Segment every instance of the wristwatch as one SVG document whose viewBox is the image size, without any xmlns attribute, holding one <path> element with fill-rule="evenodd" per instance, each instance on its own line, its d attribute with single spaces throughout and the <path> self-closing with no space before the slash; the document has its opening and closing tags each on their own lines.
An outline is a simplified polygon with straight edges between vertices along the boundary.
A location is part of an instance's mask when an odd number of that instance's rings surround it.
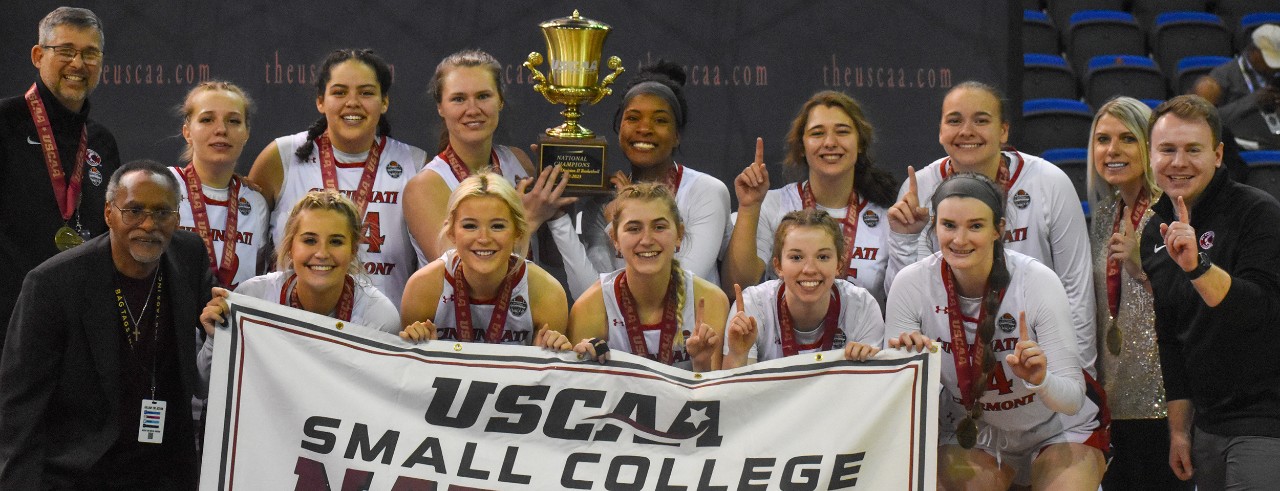
<svg viewBox="0 0 1280 491">
<path fill-rule="evenodd" d="M 1194 280 L 1199 278 L 1209 271 L 1209 269 L 1213 266 L 1209 256 L 1206 252 L 1200 251 L 1198 255 L 1198 265 L 1193 270 L 1185 272 L 1186 277 L 1190 280 Z"/>
</svg>

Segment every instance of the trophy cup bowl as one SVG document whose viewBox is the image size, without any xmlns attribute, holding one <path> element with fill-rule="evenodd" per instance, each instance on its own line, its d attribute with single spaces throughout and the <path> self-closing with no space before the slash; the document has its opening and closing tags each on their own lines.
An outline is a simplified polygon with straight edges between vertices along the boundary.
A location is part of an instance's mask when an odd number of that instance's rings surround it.
<svg viewBox="0 0 1280 491">
<path fill-rule="evenodd" d="M 576 9 L 572 16 L 548 21 L 539 24 L 547 45 L 547 58 L 537 52 L 531 52 L 523 66 L 529 70 L 535 83 L 534 89 L 551 103 L 566 106 L 560 113 L 564 120 L 562 124 L 547 129 L 539 139 L 540 168 L 547 166 L 560 165 L 562 170 L 570 173 L 567 189 L 571 194 L 586 194 L 607 193 L 609 184 L 605 167 L 606 140 L 579 124 L 582 106 L 594 104 L 613 92 L 609 86 L 624 70 L 620 59 L 615 56 L 609 58 L 604 66 L 613 71 L 603 78 L 599 77 L 603 43 L 611 29 L 608 25 L 582 17 Z M 548 60 L 548 69 L 545 75 L 536 67 Z"/>
</svg>

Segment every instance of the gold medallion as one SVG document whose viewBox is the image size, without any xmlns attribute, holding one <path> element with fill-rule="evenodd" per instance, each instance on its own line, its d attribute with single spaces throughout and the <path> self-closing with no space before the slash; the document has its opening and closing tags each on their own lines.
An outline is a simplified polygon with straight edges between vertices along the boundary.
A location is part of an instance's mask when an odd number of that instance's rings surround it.
<svg viewBox="0 0 1280 491">
<path fill-rule="evenodd" d="M 973 448 L 976 444 L 978 430 L 975 419 L 970 416 L 966 416 L 957 426 L 956 431 L 958 442 L 962 448 L 968 449 Z"/>
<path fill-rule="evenodd" d="M 1108 350 L 1112 355 L 1120 355 L 1122 348 L 1122 334 L 1114 319 L 1110 323 L 1106 336 L 1106 342 Z"/>
<path fill-rule="evenodd" d="M 59 251 L 64 251 L 83 244 L 85 240 L 75 230 L 65 224 L 55 232 L 54 239 L 55 244 Z"/>
</svg>

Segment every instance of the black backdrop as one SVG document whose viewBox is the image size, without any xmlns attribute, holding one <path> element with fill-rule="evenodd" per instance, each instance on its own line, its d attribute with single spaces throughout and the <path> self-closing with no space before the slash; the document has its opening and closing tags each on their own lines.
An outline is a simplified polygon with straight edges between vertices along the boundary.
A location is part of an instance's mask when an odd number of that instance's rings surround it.
<svg viewBox="0 0 1280 491">
<path fill-rule="evenodd" d="M 569 15 L 576 7 L 586 16 L 613 26 L 603 54 L 620 56 L 629 73 L 621 76 L 620 85 L 644 62 L 661 57 L 684 64 L 691 77 L 686 87 L 690 118 L 676 160 L 720 177 L 728 183 L 752 157 L 754 137 L 763 135 L 775 187 L 780 184 L 784 133 L 798 106 L 813 92 L 829 88 L 846 91 L 862 102 L 877 132 L 872 155 L 880 165 L 902 177 L 908 164 L 919 166 L 943 154 L 936 140 L 940 100 L 950 86 L 969 78 L 1016 90 L 1020 63 L 1020 3 L 988 0 L 840 0 L 714 1 L 656 0 L 644 2 L 368 1 L 133 1 L 75 2 L 96 12 L 105 24 L 106 37 L 103 79 L 92 97 L 94 118 L 108 126 L 119 140 L 123 160 L 150 158 L 174 164 L 181 148 L 180 121 L 172 112 L 192 83 L 215 77 L 243 85 L 258 105 L 251 119 L 251 138 L 239 165 L 243 173 L 271 138 L 303 130 L 316 118 L 312 82 L 318 63 L 329 50 L 341 47 L 372 47 L 395 67 L 389 116 L 395 137 L 434 153 L 440 125 L 425 88 L 437 62 L 451 52 L 471 47 L 487 50 L 504 63 L 507 101 L 496 142 L 525 147 L 558 118 L 558 110 L 535 93 L 521 64 L 530 51 L 546 52 L 538 22 Z M 0 96 L 19 95 L 37 76 L 28 54 L 37 39 L 37 22 L 58 2 L 10 2 L 0 25 Z M 616 94 L 587 109 L 583 123 L 617 143 L 610 123 L 620 96 Z"/>
</svg>

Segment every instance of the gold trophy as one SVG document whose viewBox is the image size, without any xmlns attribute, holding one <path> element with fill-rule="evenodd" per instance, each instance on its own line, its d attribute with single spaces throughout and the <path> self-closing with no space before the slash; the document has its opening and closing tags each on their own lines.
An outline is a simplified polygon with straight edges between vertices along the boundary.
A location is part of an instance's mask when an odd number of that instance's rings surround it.
<svg viewBox="0 0 1280 491">
<path fill-rule="evenodd" d="M 549 64 L 548 77 L 535 68 L 543 63 L 543 56 L 537 52 L 531 52 L 523 66 L 529 70 L 536 83 L 533 88 L 552 103 L 567 106 L 560 114 L 564 117 L 564 123 L 549 129 L 539 139 L 539 173 L 543 167 L 559 165 L 569 176 L 565 194 L 605 194 L 610 192 L 610 182 L 606 170 L 605 152 L 608 141 L 578 123 L 581 116 L 580 106 L 594 104 L 613 92 L 608 86 L 624 71 L 620 58 L 613 56 L 608 59 L 606 66 L 613 71 L 597 83 L 602 46 L 611 28 L 605 24 L 582 17 L 576 9 L 572 16 L 539 23 L 546 41 Z"/>
</svg>

